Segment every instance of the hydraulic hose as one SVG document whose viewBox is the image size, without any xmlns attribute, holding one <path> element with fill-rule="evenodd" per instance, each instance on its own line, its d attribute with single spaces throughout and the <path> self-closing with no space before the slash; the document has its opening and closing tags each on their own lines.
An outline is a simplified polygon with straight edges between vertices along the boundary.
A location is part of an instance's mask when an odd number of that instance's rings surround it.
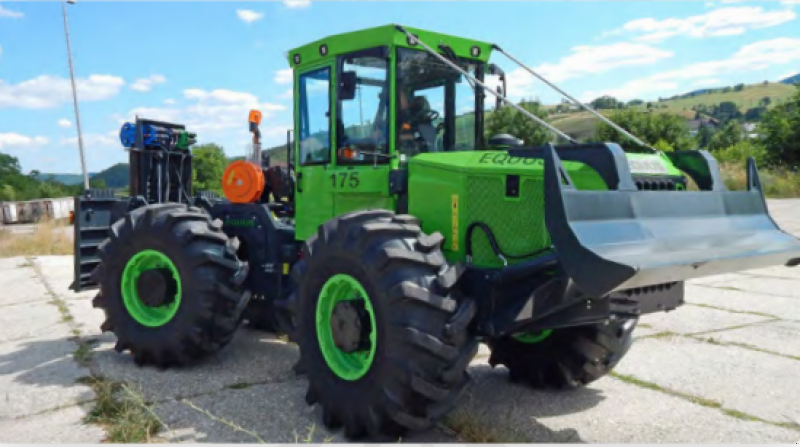
<svg viewBox="0 0 800 447">
<path fill-rule="evenodd" d="M 475 228 L 478 227 L 485 233 L 496 256 L 503 262 L 504 266 L 508 266 L 507 259 L 522 259 L 538 255 L 548 251 L 553 247 L 548 247 L 543 249 L 539 249 L 529 253 L 520 255 L 510 255 L 503 252 L 500 248 L 494 235 L 488 225 L 483 222 L 477 221 L 479 222 L 473 222 L 468 226 L 465 237 L 465 247 L 466 257 L 468 264 L 472 264 L 472 234 Z"/>
</svg>

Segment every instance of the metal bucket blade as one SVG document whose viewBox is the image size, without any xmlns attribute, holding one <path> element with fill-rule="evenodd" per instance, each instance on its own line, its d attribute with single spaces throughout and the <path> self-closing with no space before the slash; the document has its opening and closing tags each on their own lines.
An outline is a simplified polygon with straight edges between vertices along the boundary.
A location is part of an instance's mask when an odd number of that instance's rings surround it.
<svg viewBox="0 0 800 447">
<path fill-rule="evenodd" d="M 633 183 L 624 153 L 616 146 L 607 145 L 608 155 L 614 159 L 620 181 L 618 189 L 609 191 L 579 191 L 575 189 L 553 146 L 549 145 L 545 151 L 545 200 L 546 222 L 552 242 L 566 272 L 580 289 L 593 296 L 603 296 L 613 291 L 666 283 L 775 265 L 795 265 L 800 263 L 800 240 L 780 229 L 769 215 L 753 160 L 748 163 L 749 186 L 747 191 L 728 191 L 718 185 L 709 191 L 637 191 Z"/>
</svg>

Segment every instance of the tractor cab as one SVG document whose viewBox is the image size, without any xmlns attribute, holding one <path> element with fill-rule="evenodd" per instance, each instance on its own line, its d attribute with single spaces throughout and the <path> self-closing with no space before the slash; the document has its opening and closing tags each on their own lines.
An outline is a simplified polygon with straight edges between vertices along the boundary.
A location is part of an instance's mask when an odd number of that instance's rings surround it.
<svg viewBox="0 0 800 447">
<path fill-rule="evenodd" d="M 485 147 L 483 123 L 486 109 L 484 88 L 474 82 L 498 84 L 502 82 L 502 72 L 487 62 L 492 48 L 488 43 L 408 27 L 409 32 L 423 40 L 437 43 L 442 54 L 455 68 L 398 31 L 394 24 L 328 37 L 289 51 L 289 61 L 294 72 L 295 94 L 295 155 L 297 175 L 297 208 L 309 208 L 297 216 L 298 238 L 304 238 L 316 231 L 316 226 L 338 214 L 370 206 L 402 210 L 404 197 L 396 191 L 402 183 L 407 162 L 419 154 L 477 150 Z"/>
</svg>

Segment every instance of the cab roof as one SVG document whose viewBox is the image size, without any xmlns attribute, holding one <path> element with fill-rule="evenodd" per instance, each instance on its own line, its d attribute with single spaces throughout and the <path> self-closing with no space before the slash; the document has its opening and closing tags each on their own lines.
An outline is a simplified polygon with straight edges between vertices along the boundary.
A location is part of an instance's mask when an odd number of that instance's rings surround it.
<svg viewBox="0 0 800 447">
<path fill-rule="evenodd" d="M 420 45 L 409 43 L 406 35 L 398 29 L 394 23 L 381 26 L 328 36 L 290 50 L 287 55 L 289 64 L 293 69 L 329 61 L 339 55 L 379 46 L 387 46 L 423 49 Z M 415 28 L 403 26 L 405 30 L 414 35 L 429 47 L 439 52 L 438 45 L 443 43 L 451 47 L 457 56 L 488 62 L 492 48 L 491 43 Z M 479 52 L 477 57 L 473 55 L 473 47 L 478 48 Z"/>
</svg>

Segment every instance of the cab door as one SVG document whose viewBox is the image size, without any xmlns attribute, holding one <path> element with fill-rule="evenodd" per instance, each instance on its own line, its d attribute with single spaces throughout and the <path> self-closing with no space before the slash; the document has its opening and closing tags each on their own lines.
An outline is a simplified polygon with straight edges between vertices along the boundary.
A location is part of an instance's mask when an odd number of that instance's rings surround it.
<svg viewBox="0 0 800 447">
<path fill-rule="evenodd" d="M 319 225 L 332 217 L 334 210 L 329 177 L 331 165 L 333 134 L 331 130 L 333 95 L 333 64 L 329 64 L 307 69 L 297 74 L 295 97 L 295 152 L 296 180 L 295 196 L 296 204 L 296 237 L 302 241 L 315 233 Z"/>
<path fill-rule="evenodd" d="M 333 196 L 333 215 L 337 216 L 348 212 L 371 208 L 394 209 L 394 199 L 389 193 L 389 174 L 392 165 L 390 155 L 391 121 L 391 61 L 388 47 L 377 47 L 339 56 L 336 63 L 337 97 L 335 112 L 335 142 L 334 162 L 326 174 L 326 183 Z"/>
</svg>

